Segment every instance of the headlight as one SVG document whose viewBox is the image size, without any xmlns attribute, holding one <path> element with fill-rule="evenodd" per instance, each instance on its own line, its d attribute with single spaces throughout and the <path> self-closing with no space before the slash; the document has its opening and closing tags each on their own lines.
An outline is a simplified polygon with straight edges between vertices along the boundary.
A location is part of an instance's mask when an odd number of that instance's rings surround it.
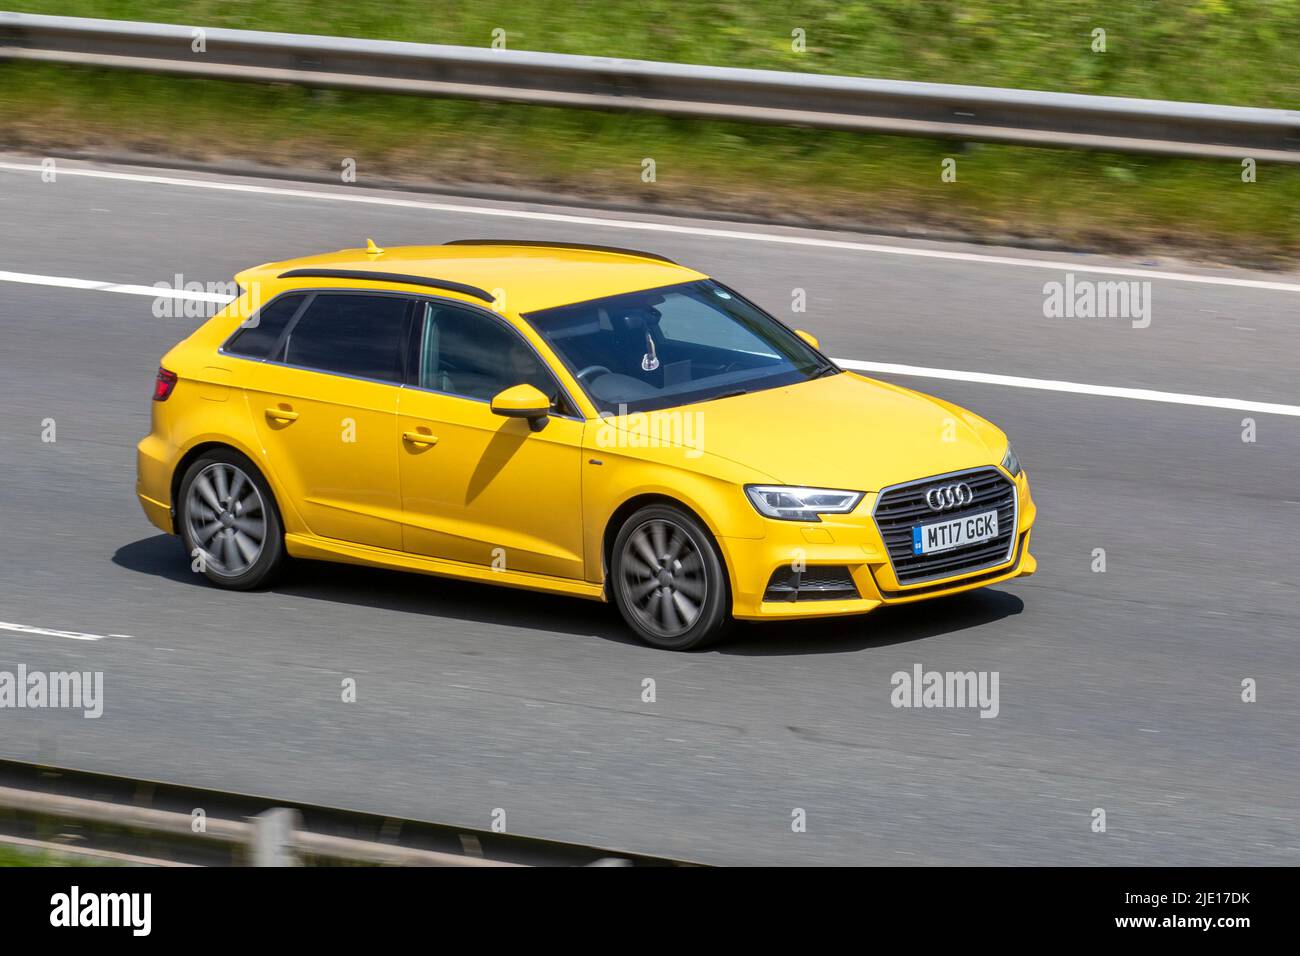
<svg viewBox="0 0 1300 956">
<path fill-rule="evenodd" d="M 864 496 L 863 492 L 803 487 L 751 485 L 745 487 L 745 492 L 756 509 L 765 516 L 784 520 L 817 522 L 819 514 L 843 514 L 851 512 Z"/>
<path fill-rule="evenodd" d="M 1013 449 L 1009 444 L 1005 455 L 1001 463 L 1001 467 L 1007 471 L 1013 477 L 1018 476 L 1022 470 L 1018 459 Z"/>
</svg>

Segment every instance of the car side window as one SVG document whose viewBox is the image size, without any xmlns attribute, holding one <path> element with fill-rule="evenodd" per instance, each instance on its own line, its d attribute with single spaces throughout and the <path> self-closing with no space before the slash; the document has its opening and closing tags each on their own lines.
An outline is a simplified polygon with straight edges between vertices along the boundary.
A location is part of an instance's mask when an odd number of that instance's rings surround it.
<svg viewBox="0 0 1300 956">
<path fill-rule="evenodd" d="M 470 310 L 428 302 L 423 309 L 422 333 L 419 342 L 418 383 L 421 388 L 488 402 L 502 390 L 520 384 L 531 384 L 552 399 L 552 405 L 567 411 L 557 382 L 534 351 L 522 337 L 488 317 Z"/>
<path fill-rule="evenodd" d="M 225 346 L 226 352 L 245 357 L 256 359 L 271 358 L 273 349 L 279 341 L 284 330 L 307 298 L 306 293 L 290 293 L 278 297 L 264 307 L 249 320 L 242 324 L 241 328 Z"/>
<path fill-rule="evenodd" d="M 317 293 L 290 331 L 286 341 L 283 361 L 295 366 L 400 384 L 404 378 L 404 348 L 412 300 L 402 296 L 355 294 Z"/>
</svg>

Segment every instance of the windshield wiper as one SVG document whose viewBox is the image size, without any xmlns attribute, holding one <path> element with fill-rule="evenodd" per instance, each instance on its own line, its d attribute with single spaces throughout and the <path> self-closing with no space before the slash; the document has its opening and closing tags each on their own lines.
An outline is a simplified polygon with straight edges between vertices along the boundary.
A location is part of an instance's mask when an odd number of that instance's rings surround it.
<svg viewBox="0 0 1300 956">
<path fill-rule="evenodd" d="M 737 389 L 725 392 L 711 397 L 705 400 L 710 401 L 749 394 L 751 390 L 749 389 Z"/>
</svg>

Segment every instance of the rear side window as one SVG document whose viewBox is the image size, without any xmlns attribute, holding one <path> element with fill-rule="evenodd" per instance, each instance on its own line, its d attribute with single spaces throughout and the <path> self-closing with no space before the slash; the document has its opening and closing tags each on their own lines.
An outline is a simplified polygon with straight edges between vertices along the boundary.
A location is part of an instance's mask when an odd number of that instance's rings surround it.
<svg viewBox="0 0 1300 956">
<path fill-rule="evenodd" d="M 411 300 L 402 297 L 356 294 L 316 294 L 290 332 L 283 361 L 289 364 L 329 372 L 398 383 L 403 380 L 403 354 Z"/>
<path fill-rule="evenodd" d="M 243 325 L 241 329 L 225 346 L 225 352 L 256 359 L 272 358 L 271 351 L 279 340 L 282 333 L 308 296 L 295 293 L 280 296 L 267 305 Z"/>
</svg>

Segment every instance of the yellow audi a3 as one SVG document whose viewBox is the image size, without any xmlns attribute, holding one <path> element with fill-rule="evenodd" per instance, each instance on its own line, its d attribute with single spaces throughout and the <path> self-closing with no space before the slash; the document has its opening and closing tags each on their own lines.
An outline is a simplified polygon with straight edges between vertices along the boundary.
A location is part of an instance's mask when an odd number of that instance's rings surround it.
<svg viewBox="0 0 1300 956">
<path fill-rule="evenodd" d="M 218 586 L 239 590 L 266 585 L 289 557 L 357 563 L 614 602 L 631 629 L 652 646 L 686 651 L 716 639 L 731 619 L 768 620 L 860 614 L 881 606 L 929 599 L 1034 573 L 1029 540 L 1035 512 L 1027 478 L 1003 433 L 987 421 L 950 403 L 841 369 L 821 353 L 813 335 L 787 327 L 715 279 L 655 255 L 597 246 L 468 240 L 437 246 L 353 249 L 255 267 L 235 276 L 242 294 L 163 357 L 155 385 L 151 433 L 138 444 L 138 497 L 153 524 L 180 537 L 193 565 Z"/>
</svg>

